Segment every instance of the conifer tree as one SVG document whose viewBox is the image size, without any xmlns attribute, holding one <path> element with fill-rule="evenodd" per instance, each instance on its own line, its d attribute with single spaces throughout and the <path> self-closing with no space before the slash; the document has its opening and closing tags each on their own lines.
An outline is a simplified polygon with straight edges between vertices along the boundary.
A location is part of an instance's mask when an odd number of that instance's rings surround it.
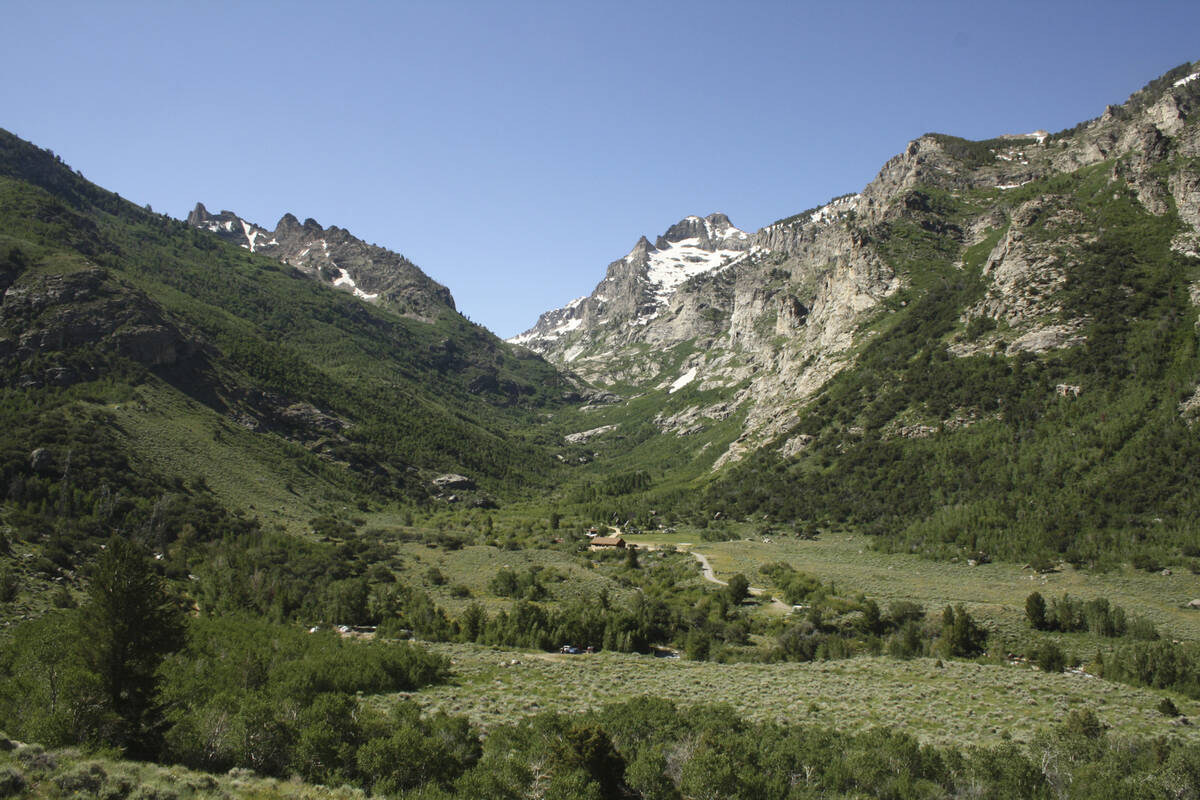
<svg viewBox="0 0 1200 800">
<path fill-rule="evenodd" d="M 94 569 L 88 593 L 88 601 L 81 609 L 81 646 L 84 665 L 97 677 L 103 703 L 114 719 L 111 729 L 100 733 L 107 743 L 123 747 L 134 757 L 154 756 L 158 718 L 156 696 L 158 668 L 164 656 L 182 646 L 184 627 L 182 611 L 167 593 L 164 582 L 154 571 L 142 547 L 124 539 L 114 536 L 108 542 Z"/>
</svg>

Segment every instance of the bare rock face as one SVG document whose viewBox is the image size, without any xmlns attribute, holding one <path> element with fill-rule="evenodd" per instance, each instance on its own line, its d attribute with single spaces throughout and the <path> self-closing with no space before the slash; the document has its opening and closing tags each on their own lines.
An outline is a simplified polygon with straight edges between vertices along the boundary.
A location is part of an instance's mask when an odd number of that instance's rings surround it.
<svg viewBox="0 0 1200 800">
<path fill-rule="evenodd" d="M 45 448 L 37 448 L 30 453 L 29 460 L 30 469 L 35 473 L 41 475 L 47 475 L 53 473 L 56 467 L 56 463 L 52 454 Z"/>
<path fill-rule="evenodd" d="M 889 237 L 906 226 L 930 232 L 960 250 L 958 268 L 964 268 L 965 249 L 996 238 L 981 271 L 986 285 L 981 299 L 960 310 L 960 326 L 983 320 L 974 334 L 947 343 L 951 353 L 1037 353 L 1082 345 L 1088 320 L 1070 318 L 1063 301 L 1068 278 L 1088 255 L 1090 222 L 1069 197 L 1014 191 L 1044 178 L 1110 160 L 1112 192 L 1132 191 L 1147 210 L 1159 215 L 1175 211 L 1192 230 L 1177 236 L 1175 249 L 1200 254 L 1200 173 L 1179 159 L 1200 157 L 1200 63 L 1186 77 L 1158 83 L 1074 130 L 1052 136 L 1042 130 L 975 143 L 935 134 L 919 137 L 886 163 L 867 187 L 748 234 L 736 230 L 723 215 L 685 218 L 653 241 L 642 237 L 625 257 L 611 263 L 593 294 L 542 315 L 535 326 L 513 340 L 601 386 L 628 385 L 672 395 L 689 387 L 726 392 L 718 403 L 709 397 L 680 410 L 677 402 L 653 421 L 665 435 L 694 435 L 734 413 L 745 415 L 741 433 L 715 462 L 718 466 L 768 442 L 780 443 L 785 456 L 801 452 L 810 440 L 794 435 L 784 440 L 807 402 L 827 381 L 854 363 L 858 349 L 889 310 L 888 300 L 910 284 L 910 265 L 894 260 Z M 905 422 L 897 436 L 936 435 L 955 426 L 944 420 Z M 978 207 L 978 215 L 967 220 L 944 211 L 946 195 Z"/>
<path fill-rule="evenodd" d="M 75 272 L 22 275 L 12 283 L 0 301 L 0 358 L 28 363 L 49 363 L 41 373 L 27 375 L 27 384 L 64 386 L 93 377 L 52 362 L 57 355 L 85 346 L 95 346 L 101 350 L 121 355 L 149 367 L 171 367 L 194 351 L 194 345 L 165 315 L 162 309 L 138 292 L 111 281 L 104 270 L 92 267 Z"/>
<path fill-rule="evenodd" d="M 432 485 L 439 490 L 443 491 L 450 490 L 469 490 L 475 488 L 475 482 L 468 477 L 457 474 L 444 474 L 435 478 L 431 481 Z"/>
<path fill-rule="evenodd" d="M 229 210 L 212 215 L 199 203 L 186 219 L 189 225 L 211 232 L 252 252 L 268 255 L 294 267 L 310 277 L 348 292 L 367 302 L 383 304 L 402 314 L 427 321 L 436 320 L 443 312 L 455 310 L 454 301 L 448 289 L 434 281 L 404 256 L 364 242 L 336 225 L 326 229 L 310 217 L 302 223 L 292 214 L 283 215 L 272 232 L 247 221 Z"/>
<path fill-rule="evenodd" d="M 965 314 L 966 318 L 981 317 L 1002 320 L 1012 327 L 1030 326 L 1061 311 L 1056 294 L 1063 288 L 1070 263 L 1079 259 L 1084 239 L 1076 232 L 1077 216 L 1060 197 L 1044 196 L 1023 203 L 1013 211 L 1008 230 L 991 252 L 983 268 L 983 273 L 990 285 L 984 298 Z"/>
</svg>

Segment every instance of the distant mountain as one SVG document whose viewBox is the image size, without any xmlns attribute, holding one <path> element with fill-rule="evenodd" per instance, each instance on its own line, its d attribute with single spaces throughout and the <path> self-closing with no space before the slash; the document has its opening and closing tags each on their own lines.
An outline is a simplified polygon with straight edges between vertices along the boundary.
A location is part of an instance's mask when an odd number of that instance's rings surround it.
<svg viewBox="0 0 1200 800">
<path fill-rule="evenodd" d="M 1200 363 L 1195 328 L 1200 280 L 1200 78 L 1200 62 L 1175 69 L 1095 119 L 1054 135 L 1041 131 L 977 141 L 930 133 L 910 142 L 865 188 L 747 234 L 732 233 L 723 217 L 689 218 L 653 245 L 643 239 L 626 258 L 613 262 L 593 294 L 547 314 L 515 341 L 627 399 L 624 406 L 590 420 L 588 446 L 603 458 L 670 470 L 663 491 L 686 476 L 708 490 L 684 492 L 699 522 L 717 515 L 772 520 L 856 521 L 914 550 L 960 553 L 981 548 L 1015 557 L 1040 550 L 1094 560 L 1104 551 L 1179 547 L 1190 515 L 1200 512 L 1200 484 L 1180 468 L 1179 452 L 1200 458 L 1192 426 L 1200 415 Z M 664 505 L 666 494 L 649 492 L 644 513 Z"/>
<path fill-rule="evenodd" d="M 456 309 L 448 289 L 434 281 L 404 256 L 365 242 L 336 226 L 325 229 L 310 217 L 301 224 L 293 214 L 283 215 L 272 232 L 247 221 L 230 211 L 211 215 L 201 202 L 186 218 L 189 225 L 212 232 L 223 239 L 253 252 L 273 257 L 316 279 L 349 292 L 361 299 L 383 305 L 398 313 L 427 321 L 435 321 L 444 311 Z"/>
<path fill-rule="evenodd" d="M 721 272 L 745 259 L 750 251 L 750 236 L 733 226 L 725 215 L 716 213 L 704 218 L 689 216 L 672 226 L 652 244 L 643 236 L 625 257 L 610 264 L 605 277 L 590 296 L 576 300 L 564 307 L 544 313 L 534 327 L 510 341 L 568 364 L 602 338 L 611 343 L 656 339 L 654 334 L 646 337 L 639 329 L 660 318 L 672 320 L 674 332 L 666 335 L 676 339 L 695 334 L 697 327 L 703 327 L 702 319 L 672 307 L 672 301 L 681 285 L 692 279 Z M 656 335 L 662 324 L 654 326 Z M 682 312 L 688 319 L 679 321 Z"/>
</svg>

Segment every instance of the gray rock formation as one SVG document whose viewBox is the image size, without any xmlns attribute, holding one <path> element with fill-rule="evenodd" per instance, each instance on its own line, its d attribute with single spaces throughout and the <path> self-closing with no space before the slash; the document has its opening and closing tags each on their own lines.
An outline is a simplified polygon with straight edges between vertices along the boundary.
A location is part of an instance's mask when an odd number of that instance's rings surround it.
<svg viewBox="0 0 1200 800">
<path fill-rule="evenodd" d="M 310 277 L 351 293 L 365 301 L 384 305 L 401 314 L 428 321 L 436 320 L 443 312 L 455 310 L 454 301 L 448 289 L 434 281 L 404 256 L 364 242 L 336 225 L 326 229 L 309 217 L 302 223 L 292 214 L 283 215 L 272 232 L 249 222 L 228 210 L 215 215 L 209 213 L 202 203 L 198 203 L 187 219 L 189 225 L 211 232 L 252 252 L 268 255 L 294 267 Z"/>
<path fill-rule="evenodd" d="M 167 318 L 162 309 L 140 293 L 111 280 L 103 269 L 89 266 L 74 273 L 30 273 L 16 277 L 0 299 L 0 361 L 14 360 L 26 364 L 40 363 L 45 365 L 39 373 L 26 373 L 22 378 L 23 386 L 51 385 L 66 386 L 94 376 L 80 374 L 74 369 L 53 363 L 55 359 L 69 350 L 86 346 L 124 356 L 149 367 L 169 367 L 193 352 L 194 344 Z"/>
<path fill-rule="evenodd" d="M 1060 296 L 1071 268 L 1080 262 L 1089 241 L 1071 204 L 1051 193 L 1010 200 L 1013 190 L 1053 175 L 1114 159 L 1111 180 L 1128 186 L 1150 213 L 1163 214 L 1174 208 L 1190 229 L 1176 236 L 1175 249 L 1200 255 L 1200 172 L 1188 160 L 1200 156 L 1200 62 L 1182 76 L 1158 82 L 1095 119 L 1054 137 L 1042 131 L 974 143 L 941 135 L 921 136 L 888 162 L 863 190 L 770 225 L 751 235 L 736 230 L 724 215 L 685 218 L 652 243 L 643 237 L 625 257 L 612 263 L 592 294 L 542 315 L 533 327 L 513 340 L 605 388 L 623 384 L 672 394 L 687 387 L 725 390 L 725 398 L 659 416 L 654 422 L 667 434 L 690 435 L 738 410 L 746 413 L 741 435 L 727 447 L 717 466 L 791 429 L 803 405 L 827 380 L 854 363 L 856 350 L 888 308 L 885 301 L 910 284 L 909 266 L 889 255 L 889 233 L 897 226 L 914 225 L 968 247 L 996 238 L 982 270 L 987 285 L 983 298 L 962 312 L 963 327 L 978 319 L 991 322 L 987 335 L 947 343 L 954 354 L 1038 352 L 1081 345 L 1086 320 L 1066 318 Z M 971 197 L 981 212 L 959 230 L 940 209 L 938 192 Z M 898 435 L 933 435 L 936 427 L 914 422 Z M 796 453 L 808 443 L 799 439 L 782 443 L 784 453 Z"/>
</svg>

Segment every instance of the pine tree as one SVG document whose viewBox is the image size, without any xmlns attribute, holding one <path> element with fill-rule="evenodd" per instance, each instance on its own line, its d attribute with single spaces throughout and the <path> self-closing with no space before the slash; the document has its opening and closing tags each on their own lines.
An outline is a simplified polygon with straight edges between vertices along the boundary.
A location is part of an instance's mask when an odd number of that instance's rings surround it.
<svg viewBox="0 0 1200 800">
<path fill-rule="evenodd" d="M 94 568 L 88 592 L 88 601 L 81 610 L 81 643 L 83 663 L 98 679 L 103 701 L 117 721 L 112 730 L 101 734 L 107 743 L 123 747 L 134 757 L 154 756 L 158 719 L 156 698 L 157 670 L 164 657 L 182 645 L 184 628 L 183 612 L 167 593 L 164 582 L 153 570 L 142 548 L 128 540 L 112 537 Z"/>
</svg>

